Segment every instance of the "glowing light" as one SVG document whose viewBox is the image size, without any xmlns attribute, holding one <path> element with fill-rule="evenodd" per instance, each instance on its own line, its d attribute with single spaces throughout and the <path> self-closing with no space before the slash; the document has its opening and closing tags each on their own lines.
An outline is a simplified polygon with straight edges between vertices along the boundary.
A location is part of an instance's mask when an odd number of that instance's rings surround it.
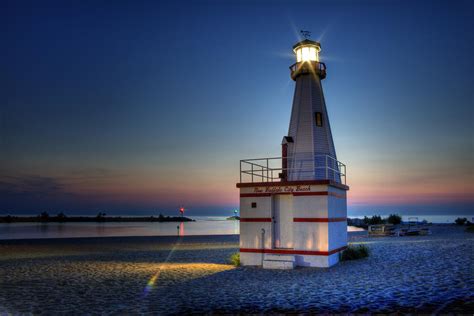
<svg viewBox="0 0 474 316">
<path fill-rule="evenodd" d="M 319 47 L 318 47 L 311 45 L 303 45 L 301 46 L 296 48 L 295 50 L 297 62 L 314 61 L 320 62 L 319 61 Z"/>
<path fill-rule="evenodd" d="M 312 60 L 317 61 L 317 57 L 316 48 L 314 47 L 310 47 L 309 50 L 309 60 Z"/>
<path fill-rule="evenodd" d="M 143 297 L 146 297 L 156 286 L 161 274 L 165 270 L 169 270 L 180 271 L 180 275 L 183 269 L 190 273 L 184 273 L 189 280 L 189 274 L 194 275 L 197 277 L 202 277 L 203 275 L 207 275 L 235 268 L 231 265 L 222 264 L 204 263 L 170 263 L 171 259 L 176 250 L 181 246 L 182 238 L 180 237 L 174 245 L 163 262 L 158 265 L 157 270 L 148 281 L 144 289 L 143 293 Z M 181 223 L 180 226 L 182 225 L 182 231 L 184 235 L 184 223 Z M 210 246 L 206 246 L 207 250 Z M 220 249 L 223 246 L 219 246 Z"/>
<path fill-rule="evenodd" d="M 188 280 L 197 278 L 221 272 L 234 269 L 236 268 L 232 265 L 226 264 L 202 263 L 164 263 L 159 266 L 159 270 L 150 278 L 144 290 L 143 296 L 145 297 L 157 286 L 157 282 L 162 272 L 165 276 L 167 272 L 171 275 L 185 275 L 184 279 Z"/>
<path fill-rule="evenodd" d="M 301 53 L 301 49 L 297 49 L 299 50 L 296 50 L 297 60 L 297 62 L 301 62 L 302 58 Z"/>
<path fill-rule="evenodd" d="M 310 56 L 309 49 L 309 47 L 303 47 L 302 50 L 302 60 L 304 61 L 308 61 Z"/>
</svg>

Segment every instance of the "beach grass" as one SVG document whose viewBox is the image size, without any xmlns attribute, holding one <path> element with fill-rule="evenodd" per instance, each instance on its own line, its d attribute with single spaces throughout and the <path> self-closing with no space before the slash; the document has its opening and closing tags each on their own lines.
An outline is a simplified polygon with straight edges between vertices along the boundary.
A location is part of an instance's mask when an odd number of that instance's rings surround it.
<svg viewBox="0 0 474 316">
<path fill-rule="evenodd" d="M 234 253 L 230 256 L 230 263 L 235 266 L 237 267 L 241 265 L 240 260 L 240 253 L 238 252 Z"/>
<path fill-rule="evenodd" d="M 350 245 L 342 252 L 341 259 L 342 261 L 355 260 L 364 258 L 368 257 L 370 252 L 368 247 L 365 245 Z"/>
</svg>

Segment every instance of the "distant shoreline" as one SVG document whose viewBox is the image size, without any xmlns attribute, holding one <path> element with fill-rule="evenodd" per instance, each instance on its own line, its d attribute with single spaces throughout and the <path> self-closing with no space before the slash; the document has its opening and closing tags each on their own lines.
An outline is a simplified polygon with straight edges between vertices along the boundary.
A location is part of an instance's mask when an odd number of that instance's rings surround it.
<svg viewBox="0 0 474 316">
<path fill-rule="evenodd" d="M 157 217 L 154 216 L 132 217 L 110 216 L 110 217 L 104 215 L 98 216 L 75 216 L 67 217 L 55 216 L 49 217 L 38 215 L 40 216 L 0 216 L 0 223 L 31 223 L 35 222 L 40 223 L 58 223 L 81 222 L 191 222 L 196 221 L 190 218 L 179 216 L 163 216 L 161 215 Z"/>
</svg>

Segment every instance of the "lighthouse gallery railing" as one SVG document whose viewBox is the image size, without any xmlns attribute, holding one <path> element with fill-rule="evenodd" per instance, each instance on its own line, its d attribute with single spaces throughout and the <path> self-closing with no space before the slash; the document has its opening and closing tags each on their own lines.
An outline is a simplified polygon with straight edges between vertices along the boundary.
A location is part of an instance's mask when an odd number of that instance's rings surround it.
<svg viewBox="0 0 474 316">
<path fill-rule="evenodd" d="M 289 161 L 293 160 L 291 156 L 285 158 L 279 157 L 260 158 L 240 160 L 240 183 L 269 182 L 279 182 L 286 178 L 291 181 L 293 175 L 298 175 L 307 178 L 317 175 L 317 179 L 321 179 L 332 180 L 339 183 L 346 184 L 346 165 L 332 157 L 328 155 L 315 155 L 314 157 L 302 160 L 300 157 L 297 161 L 304 167 L 289 167 L 283 168 L 284 160 Z M 307 163 L 315 164 L 309 169 Z"/>
</svg>

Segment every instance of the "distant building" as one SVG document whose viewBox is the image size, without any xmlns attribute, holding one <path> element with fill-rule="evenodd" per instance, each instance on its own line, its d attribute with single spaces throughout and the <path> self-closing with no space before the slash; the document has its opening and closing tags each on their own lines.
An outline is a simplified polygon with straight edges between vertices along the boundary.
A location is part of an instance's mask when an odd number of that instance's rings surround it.
<svg viewBox="0 0 474 316">
<path fill-rule="evenodd" d="M 293 50 L 296 56 L 296 63 L 290 67 L 291 77 L 296 83 L 288 135 L 282 138 L 282 157 L 240 160 L 240 182 L 236 185 L 240 190 L 240 242 L 241 264 L 246 265 L 262 265 L 266 268 L 292 268 L 296 266 L 327 267 L 334 265 L 339 261 L 339 253 L 347 247 L 347 211 L 346 192 L 349 188 L 345 183 L 345 165 L 337 160 L 335 149 L 321 83 L 326 76 L 326 65 L 319 61 L 320 43 L 306 39 L 294 45 Z"/>
</svg>

